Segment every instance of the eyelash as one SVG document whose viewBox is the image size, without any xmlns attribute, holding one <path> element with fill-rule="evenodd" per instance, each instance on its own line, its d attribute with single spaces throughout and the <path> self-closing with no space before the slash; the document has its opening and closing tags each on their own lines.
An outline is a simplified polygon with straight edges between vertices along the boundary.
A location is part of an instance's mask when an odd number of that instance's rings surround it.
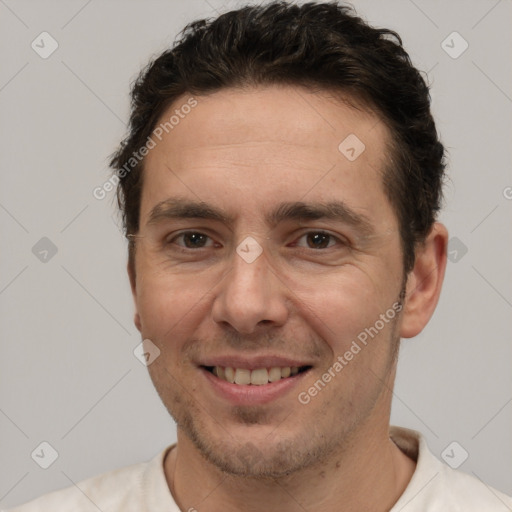
<svg viewBox="0 0 512 512">
<path fill-rule="evenodd" d="M 178 246 L 182 252 L 197 251 L 203 249 L 207 249 L 210 247 L 189 248 L 179 244 L 175 244 L 176 240 L 183 237 L 187 235 L 199 235 L 207 237 L 208 240 L 213 241 L 213 239 L 209 236 L 204 233 L 197 231 L 186 231 L 180 233 L 176 235 L 170 240 L 166 241 L 166 245 L 174 244 Z M 304 233 L 298 238 L 296 242 L 293 242 L 293 246 L 297 246 L 297 241 L 309 235 L 324 235 L 329 237 L 329 241 L 334 241 L 339 245 L 344 246 L 348 245 L 347 242 L 342 240 L 338 237 L 328 232 L 321 230 L 312 230 Z M 325 250 L 334 247 L 331 245 L 324 248 L 317 249 L 309 247 L 302 247 L 302 249 L 309 249 L 314 251 Z"/>
<path fill-rule="evenodd" d="M 323 235 L 329 238 L 329 242 L 333 241 L 337 243 L 337 245 L 347 245 L 341 239 L 330 233 L 322 230 L 317 231 L 309 231 L 301 235 L 298 240 L 299 240 L 310 235 Z M 319 248 L 301 247 L 304 249 L 310 249 L 316 251 L 321 250 L 325 250 L 329 249 L 333 247 L 332 245 L 328 245 L 328 247 L 317 249 Z M 297 246 L 295 241 L 293 246 Z"/>
<path fill-rule="evenodd" d="M 180 233 L 176 235 L 171 239 L 166 242 L 166 245 L 174 244 L 174 242 L 178 239 L 183 237 L 187 235 L 199 235 L 207 237 L 207 239 L 213 241 L 213 239 L 209 236 L 201 232 L 197 231 L 186 231 Z M 176 244 L 181 249 L 184 251 L 196 251 L 197 249 L 188 248 L 181 245 Z M 205 249 L 204 248 L 204 247 L 200 247 L 199 249 Z"/>
</svg>

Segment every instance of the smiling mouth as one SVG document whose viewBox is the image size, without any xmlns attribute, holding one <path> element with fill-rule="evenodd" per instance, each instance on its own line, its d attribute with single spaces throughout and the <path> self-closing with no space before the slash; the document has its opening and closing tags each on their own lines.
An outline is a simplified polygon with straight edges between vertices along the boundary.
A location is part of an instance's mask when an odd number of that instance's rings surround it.
<svg viewBox="0 0 512 512">
<path fill-rule="evenodd" d="M 297 375 L 305 372 L 312 368 L 311 366 L 293 367 L 276 367 L 251 369 L 214 366 L 203 366 L 203 368 L 213 374 L 218 378 L 227 382 L 243 386 L 253 385 L 254 386 L 260 386 L 286 379 L 295 377 Z"/>
</svg>

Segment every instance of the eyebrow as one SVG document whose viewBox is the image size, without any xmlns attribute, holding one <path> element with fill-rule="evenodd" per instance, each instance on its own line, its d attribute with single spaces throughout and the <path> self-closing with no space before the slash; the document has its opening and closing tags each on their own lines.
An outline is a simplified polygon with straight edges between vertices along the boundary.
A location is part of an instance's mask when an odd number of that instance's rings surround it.
<svg viewBox="0 0 512 512">
<path fill-rule="evenodd" d="M 271 225 L 276 225 L 284 221 L 291 220 L 302 221 L 326 219 L 349 225 L 357 229 L 361 232 L 366 235 L 372 234 L 374 230 L 371 222 L 368 217 L 363 214 L 355 212 L 342 201 L 330 201 L 325 203 L 319 202 L 311 203 L 297 202 L 283 203 L 266 216 L 267 223 Z"/>
<path fill-rule="evenodd" d="M 280 223 L 291 220 L 300 221 L 305 221 L 325 219 L 343 223 L 352 226 L 365 235 L 372 234 L 374 230 L 371 222 L 364 214 L 358 213 L 349 207 L 342 201 L 308 203 L 302 202 L 290 202 L 282 203 L 264 217 L 269 226 L 275 226 Z M 168 219 L 202 219 L 215 221 L 230 225 L 234 224 L 234 217 L 227 214 L 218 208 L 203 202 L 180 198 L 172 198 L 160 202 L 150 212 L 147 225 L 152 225 Z"/>
<path fill-rule="evenodd" d="M 162 201 L 155 206 L 151 211 L 146 225 L 151 225 L 156 224 L 163 220 L 172 219 L 193 219 L 197 218 L 217 221 L 227 224 L 233 224 L 234 218 L 223 213 L 221 210 L 206 203 L 193 201 L 186 199 L 175 198 Z"/>
</svg>

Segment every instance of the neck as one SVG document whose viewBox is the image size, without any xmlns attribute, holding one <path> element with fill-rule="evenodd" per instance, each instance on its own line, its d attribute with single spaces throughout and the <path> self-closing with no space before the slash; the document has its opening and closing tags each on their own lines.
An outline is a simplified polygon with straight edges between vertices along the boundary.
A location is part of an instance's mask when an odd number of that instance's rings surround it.
<svg viewBox="0 0 512 512">
<path fill-rule="evenodd" d="M 169 454 L 165 462 L 166 477 L 173 496 L 182 510 L 199 510 L 203 512 L 223 511 L 227 512 L 243 510 L 249 512 L 265 510 L 284 512 L 300 509 L 321 509 L 325 512 L 347 512 L 365 510 L 388 511 L 404 491 L 415 469 L 415 463 L 399 450 L 389 438 L 388 424 L 377 430 L 374 425 L 361 426 L 341 448 L 332 453 L 330 457 L 317 465 L 279 479 L 259 479 L 227 475 L 204 459 L 187 436 L 178 428 L 178 444 Z"/>
</svg>

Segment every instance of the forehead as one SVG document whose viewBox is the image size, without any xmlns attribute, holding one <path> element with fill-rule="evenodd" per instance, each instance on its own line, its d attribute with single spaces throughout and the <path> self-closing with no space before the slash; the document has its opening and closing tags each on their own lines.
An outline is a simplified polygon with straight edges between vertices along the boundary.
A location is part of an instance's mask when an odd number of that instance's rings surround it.
<svg viewBox="0 0 512 512">
<path fill-rule="evenodd" d="M 190 102 L 190 94 L 179 98 L 168 108 L 159 121 L 160 127 L 174 115 L 172 127 L 170 123 L 146 158 L 141 215 L 146 214 L 151 205 L 173 194 L 184 196 L 196 195 L 196 199 L 210 203 L 228 203 L 233 207 L 237 199 L 232 190 L 240 191 L 240 206 L 269 204 L 272 200 L 291 201 L 303 200 L 307 196 L 316 200 L 346 199 L 351 195 L 353 207 L 366 209 L 370 202 L 387 203 L 382 184 L 382 170 L 387 163 L 389 134 L 384 124 L 372 113 L 362 108 L 355 108 L 326 91 L 311 92 L 303 88 L 288 86 L 270 86 L 246 89 L 224 89 L 208 95 L 195 96 L 196 106 L 189 108 L 182 107 Z"/>
<path fill-rule="evenodd" d="M 324 150 L 317 157 L 328 154 L 337 158 L 339 154 L 338 144 L 351 134 L 375 149 L 370 154 L 381 152 L 388 137 L 387 129 L 377 116 L 358 101 L 323 90 L 312 92 L 299 86 L 273 85 L 264 87 L 238 88 L 226 88 L 211 94 L 195 97 L 198 105 L 179 119 L 173 114 L 183 109 L 191 97 L 187 94 L 175 100 L 161 117 L 160 124 L 173 117 L 178 123 L 169 132 L 173 137 L 164 137 L 171 146 L 179 146 L 180 156 L 186 157 L 187 150 L 212 147 L 216 150 L 225 145 L 226 151 L 235 150 L 237 144 L 246 144 L 244 151 L 250 149 L 247 143 L 252 142 L 255 146 L 264 142 L 269 148 L 273 144 L 286 154 L 288 149 L 294 151 L 316 148 Z"/>
</svg>

